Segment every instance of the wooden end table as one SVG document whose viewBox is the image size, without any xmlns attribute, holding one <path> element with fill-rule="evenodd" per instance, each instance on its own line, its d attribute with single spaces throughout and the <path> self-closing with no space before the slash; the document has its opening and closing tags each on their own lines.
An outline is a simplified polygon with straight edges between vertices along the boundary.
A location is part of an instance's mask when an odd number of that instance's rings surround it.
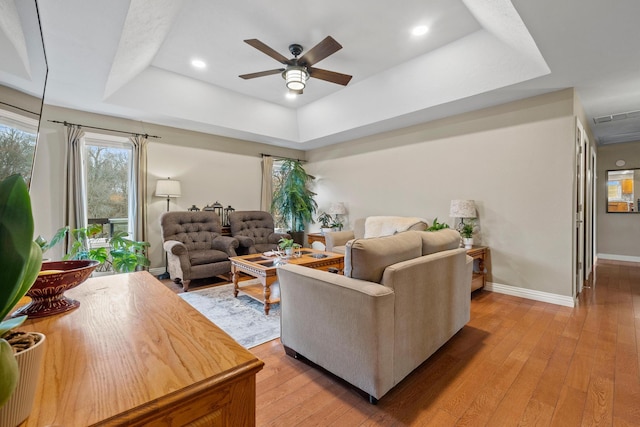
<svg viewBox="0 0 640 427">
<path fill-rule="evenodd" d="M 489 248 L 485 246 L 473 246 L 472 248 L 467 250 L 467 254 L 474 259 L 474 264 L 472 278 L 471 288 L 471 292 L 484 287 L 486 283 L 486 260 L 488 253 Z"/>
<path fill-rule="evenodd" d="M 309 245 L 311 245 L 315 242 L 319 242 L 326 246 L 326 242 L 324 234 L 320 233 L 308 233 L 307 236 L 307 240 Z"/>
<path fill-rule="evenodd" d="M 271 305 L 280 301 L 279 287 L 271 285 L 277 282 L 277 267 L 285 263 L 294 264 L 326 271 L 333 268 L 342 271 L 344 267 L 344 255 L 306 248 L 302 248 L 300 257 L 292 257 L 284 259 L 257 254 L 230 257 L 232 278 L 234 285 L 234 296 L 241 292 L 263 303 L 265 314 L 268 315 Z M 240 272 L 260 280 L 258 284 L 239 285 Z"/>
</svg>

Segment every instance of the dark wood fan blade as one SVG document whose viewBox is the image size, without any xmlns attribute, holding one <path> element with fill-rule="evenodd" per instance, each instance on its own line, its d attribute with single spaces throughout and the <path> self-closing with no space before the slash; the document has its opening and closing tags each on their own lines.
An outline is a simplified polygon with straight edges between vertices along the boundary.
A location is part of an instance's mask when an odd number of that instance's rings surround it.
<svg viewBox="0 0 640 427">
<path fill-rule="evenodd" d="M 243 78 L 244 79 L 250 79 L 265 76 L 281 73 L 285 70 L 283 69 L 272 69 L 274 70 L 270 70 L 259 72 L 253 73 L 240 75 L 239 77 Z"/>
<path fill-rule="evenodd" d="M 341 49 L 342 47 L 337 41 L 330 36 L 327 37 L 298 59 L 298 64 L 304 66 L 311 66 L 316 63 L 322 60 Z"/>
<path fill-rule="evenodd" d="M 257 49 L 281 63 L 291 65 L 290 63 L 291 61 L 287 58 L 262 42 L 257 39 L 248 39 L 243 41 Z"/>
<path fill-rule="evenodd" d="M 310 77 L 311 77 L 342 85 L 346 86 L 349 82 L 353 76 L 317 68 L 307 67 Z"/>
</svg>

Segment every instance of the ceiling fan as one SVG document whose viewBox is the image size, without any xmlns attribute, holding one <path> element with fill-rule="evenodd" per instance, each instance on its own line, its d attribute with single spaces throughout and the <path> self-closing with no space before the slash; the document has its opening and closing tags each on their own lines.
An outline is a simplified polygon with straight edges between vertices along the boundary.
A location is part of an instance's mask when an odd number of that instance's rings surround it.
<svg viewBox="0 0 640 427">
<path fill-rule="evenodd" d="M 302 94 L 306 84 L 306 80 L 311 77 L 346 86 L 353 76 L 340 73 L 312 67 L 315 64 L 341 49 L 342 47 L 337 41 L 330 36 L 323 40 L 298 59 L 304 48 L 298 44 L 290 44 L 289 49 L 294 58 L 288 59 L 273 49 L 257 39 L 250 39 L 243 41 L 281 63 L 287 67 L 242 75 L 238 76 L 244 79 L 249 79 L 281 73 L 286 82 L 286 85 L 290 92 L 297 94 Z"/>
</svg>

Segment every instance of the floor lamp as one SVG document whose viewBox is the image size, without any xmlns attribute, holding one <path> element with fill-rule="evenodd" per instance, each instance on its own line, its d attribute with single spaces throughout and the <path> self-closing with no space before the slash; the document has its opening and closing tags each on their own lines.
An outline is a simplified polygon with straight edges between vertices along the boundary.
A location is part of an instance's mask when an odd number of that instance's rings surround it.
<svg viewBox="0 0 640 427">
<path fill-rule="evenodd" d="M 155 192 L 156 197 L 166 197 L 167 203 L 167 212 L 169 212 L 170 202 L 170 198 L 177 198 L 181 196 L 181 190 L 180 181 L 174 180 L 169 178 L 165 179 L 157 180 Z M 169 279 L 170 275 L 168 271 L 168 257 L 165 250 L 165 272 L 156 277 L 159 279 Z"/>
</svg>

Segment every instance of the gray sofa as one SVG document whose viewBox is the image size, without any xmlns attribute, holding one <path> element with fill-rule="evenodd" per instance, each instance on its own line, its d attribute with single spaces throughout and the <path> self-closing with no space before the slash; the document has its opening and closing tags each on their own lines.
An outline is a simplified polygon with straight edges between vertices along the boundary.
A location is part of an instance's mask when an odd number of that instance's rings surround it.
<svg viewBox="0 0 640 427">
<path fill-rule="evenodd" d="M 163 246 L 167 254 L 167 266 L 170 278 L 177 283 L 181 282 L 184 291 L 188 291 L 191 280 L 212 277 L 230 273 L 231 263 L 228 258 L 237 255 L 235 250 L 238 246 L 238 241 L 230 236 L 221 236 L 221 226 L 219 217 L 215 212 L 207 211 L 166 212 L 160 217 L 163 241 Z"/>
<path fill-rule="evenodd" d="M 324 234 L 326 251 L 331 252 L 344 254 L 346 249 L 347 242 L 351 240 L 365 238 L 365 225 L 368 218 L 359 218 L 354 221 L 352 230 L 337 231 L 331 232 L 327 232 Z M 406 230 L 416 230 L 420 231 L 425 230 L 429 227 L 426 221 L 415 221 L 415 223 L 409 226 Z M 386 217 L 390 219 L 394 217 Z"/>
<path fill-rule="evenodd" d="M 436 351 L 467 323 L 470 317 L 470 297 L 469 293 L 472 271 L 472 260 L 459 245 L 459 234 L 452 229 L 433 232 L 410 231 L 386 237 L 353 240 L 347 244 L 344 275 L 340 275 L 290 264 L 278 268 L 281 297 L 281 341 L 290 356 L 302 356 L 350 383 L 368 395 L 373 404 Z"/>
</svg>

